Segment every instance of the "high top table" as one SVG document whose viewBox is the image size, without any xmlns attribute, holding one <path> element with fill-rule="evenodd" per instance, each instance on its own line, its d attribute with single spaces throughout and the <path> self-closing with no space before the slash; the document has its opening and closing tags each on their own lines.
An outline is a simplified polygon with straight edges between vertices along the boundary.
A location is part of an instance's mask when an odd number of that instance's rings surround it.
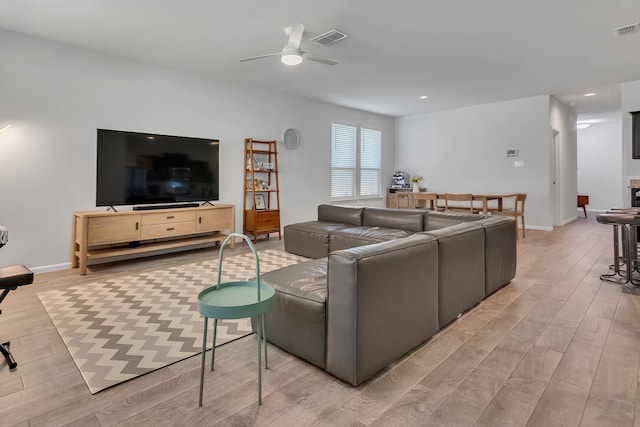
<svg viewBox="0 0 640 427">
<path fill-rule="evenodd" d="M 437 199 L 445 200 L 445 193 L 421 192 L 410 192 L 412 199 L 412 205 L 415 209 L 417 206 L 417 201 L 425 201 L 425 207 L 428 200 L 430 207 L 428 208 L 432 209 L 436 208 Z M 503 207 L 503 195 L 487 194 L 473 194 L 472 196 L 474 201 L 480 201 L 482 205 L 482 214 L 487 215 L 489 211 L 489 206 L 488 208 L 489 201 L 496 200 L 497 202 L 497 211 L 502 211 Z"/>
</svg>

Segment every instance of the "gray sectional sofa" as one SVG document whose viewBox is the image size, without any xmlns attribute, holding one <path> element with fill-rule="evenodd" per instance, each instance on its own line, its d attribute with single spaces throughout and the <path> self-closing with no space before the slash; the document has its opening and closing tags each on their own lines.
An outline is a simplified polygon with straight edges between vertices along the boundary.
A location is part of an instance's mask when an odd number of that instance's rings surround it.
<svg viewBox="0 0 640 427">
<path fill-rule="evenodd" d="M 440 329 L 487 296 L 511 281 L 516 272 L 516 224 L 512 218 L 465 214 L 457 215 L 428 211 L 319 205 L 318 220 L 288 225 L 284 229 L 285 249 L 289 252 L 315 259 L 261 275 L 261 281 L 277 289 L 273 307 L 267 314 L 267 337 L 270 342 L 299 357 L 354 385 L 360 384 L 392 362 L 431 337 Z"/>
</svg>

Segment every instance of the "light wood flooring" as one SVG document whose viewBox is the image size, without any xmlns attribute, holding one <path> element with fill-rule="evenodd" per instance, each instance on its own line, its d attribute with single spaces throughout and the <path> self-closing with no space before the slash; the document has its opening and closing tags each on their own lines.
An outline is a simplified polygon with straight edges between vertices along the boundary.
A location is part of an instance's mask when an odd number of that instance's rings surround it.
<svg viewBox="0 0 640 427">
<path fill-rule="evenodd" d="M 518 274 L 511 284 L 497 292 L 427 342 L 361 386 L 355 388 L 270 345 L 270 368 L 263 376 L 263 406 L 256 405 L 256 349 L 253 335 L 218 348 L 215 372 L 207 372 L 204 407 L 198 408 L 199 357 L 193 357 L 91 396 L 62 341 L 35 294 L 40 291 L 95 281 L 111 275 L 123 275 L 218 255 L 209 250 L 101 266 L 85 277 L 75 269 L 37 275 L 35 283 L 10 293 L 2 306 L 4 312 L 0 317 L 0 337 L 10 339 L 19 367 L 11 373 L 5 362 L 0 363 L 0 426 L 211 426 L 215 425 L 322 426 L 562 426 L 640 426 L 639 381 L 640 343 L 640 297 L 622 293 L 621 286 L 599 281 L 599 275 L 607 270 L 612 258 L 611 227 L 596 223 L 592 214 L 551 232 L 529 231 L 518 243 Z M 258 243 L 258 248 L 280 248 L 282 243 L 275 238 Z M 248 250 L 242 244 L 228 255 Z"/>
</svg>

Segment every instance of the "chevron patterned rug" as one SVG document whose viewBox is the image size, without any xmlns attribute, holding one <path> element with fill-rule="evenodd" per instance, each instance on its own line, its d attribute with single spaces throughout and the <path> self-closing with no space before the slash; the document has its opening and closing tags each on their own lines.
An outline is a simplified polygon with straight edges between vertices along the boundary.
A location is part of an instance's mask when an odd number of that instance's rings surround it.
<svg viewBox="0 0 640 427">
<path fill-rule="evenodd" d="M 215 259 L 76 286 L 63 290 L 40 292 L 38 296 L 70 352 L 92 394 L 117 384 L 200 353 L 202 344 L 203 321 L 197 309 L 197 296 L 200 291 L 216 283 L 218 262 L 217 255 Z M 249 279 L 255 276 L 255 260 L 252 253 L 230 257 L 227 251 L 223 263 L 222 283 Z M 251 334 L 250 319 L 218 321 L 217 346 Z M 259 251 L 261 274 L 308 259 L 276 250 Z M 212 335 L 206 341 L 211 343 Z"/>
</svg>

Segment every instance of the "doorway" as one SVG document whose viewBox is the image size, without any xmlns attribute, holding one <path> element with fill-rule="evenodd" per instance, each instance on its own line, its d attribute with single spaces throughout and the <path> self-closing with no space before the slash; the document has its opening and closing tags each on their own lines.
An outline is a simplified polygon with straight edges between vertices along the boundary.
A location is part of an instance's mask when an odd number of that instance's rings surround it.
<svg viewBox="0 0 640 427">
<path fill-rule="evenodd" d="M 552 128 L 551 166 L 551 187 L 550 191 L 551 195 L 553 226 L 560 226 L 561 216 L 561 205 L 560 176 L 560 168 L 561 164 L 560 153 L 560 132 L 557 130 Z"/>
</svg>

